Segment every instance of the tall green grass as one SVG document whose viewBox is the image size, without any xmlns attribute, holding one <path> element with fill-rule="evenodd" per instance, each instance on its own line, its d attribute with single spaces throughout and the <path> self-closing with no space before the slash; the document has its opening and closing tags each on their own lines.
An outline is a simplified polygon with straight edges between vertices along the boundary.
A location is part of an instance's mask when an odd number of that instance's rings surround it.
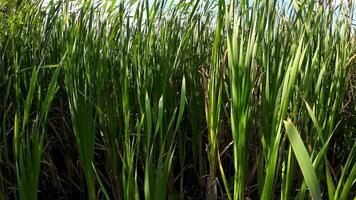
<svg viewBox="0 0 356 200">
<path fill-rule="evenodd" d="M 355 197 L 356 164 L 355 55 L 355 30 L 352 20 L 355 9 L 352 1 L 335 5 L 329 2 L 260 0 L 250 1 L 129 0 L 31 1 L 0 1 L 0 109 L 1 113 L 0 162 L 0 199 L 23 199 L 56 198 L 107 199 L 269 199 L 347 199 Z"/>
</svg>

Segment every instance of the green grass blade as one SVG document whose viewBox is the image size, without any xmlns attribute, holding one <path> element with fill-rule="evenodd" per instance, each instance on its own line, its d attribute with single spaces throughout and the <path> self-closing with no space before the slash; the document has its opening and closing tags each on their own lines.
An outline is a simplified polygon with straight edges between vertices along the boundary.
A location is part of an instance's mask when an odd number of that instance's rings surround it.
<svg viewBox="0 0 356 200">
<path fill-rule="evenodd" d="M 319 184 L 318 179 L 316 175 L 315 170 L 310 159 L 310 157 L 304 145 L 302 140 L 299 135 L 297 129 L 291 121 L 289 118 L 288 121 L 284 121 L 284 123 L 289 140 L 292 146 L 293 150 L 302 172 L 307 185 L 309 186 L 309 189 L 311 193 L 311 195 L 314 200 L 321 200 L 321 193 Z"/>
</svg>

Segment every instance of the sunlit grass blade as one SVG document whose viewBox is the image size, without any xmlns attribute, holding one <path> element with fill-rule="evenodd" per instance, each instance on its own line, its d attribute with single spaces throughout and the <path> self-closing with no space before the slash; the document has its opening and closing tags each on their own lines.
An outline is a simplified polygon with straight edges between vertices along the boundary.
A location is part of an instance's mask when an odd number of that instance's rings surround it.
<svg viewBox="0 0 356 200">
<path fill-rule="evenodd" d="M 307 185 L 309 186 L 309 190 L 310 190 L 312 198 L 316 200 L 321 198 L 321 192 L 318 179 L 316 175 L 315 170 L 310 159 L 310 157 L 296 128 L 289 118 L 288 121 L 284 121 L 284 123 L 288 137 L 299 165 L 302 172 Z"/>
</svg>

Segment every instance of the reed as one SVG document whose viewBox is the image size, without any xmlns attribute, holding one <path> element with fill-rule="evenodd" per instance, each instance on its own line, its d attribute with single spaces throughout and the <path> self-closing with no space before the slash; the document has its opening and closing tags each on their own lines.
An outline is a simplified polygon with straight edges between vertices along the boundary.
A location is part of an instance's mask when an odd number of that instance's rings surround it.
<svg viewBox="0 0 356 200">
<path fill-rule="evenodd" d="M 349 199 L 355 197 L 356 153 L 355 58 L 356 47 L 353 20 L 355 9 L 352 1 L 337 4 L 331 2 L 268 0 L 241 1 L 139 0 L 82 0 L 78 1 L 62 0 L 3 0 L 0 6 L 0 199 L 78 198 L 89 199 L 270 199 Z"/>
</svg>

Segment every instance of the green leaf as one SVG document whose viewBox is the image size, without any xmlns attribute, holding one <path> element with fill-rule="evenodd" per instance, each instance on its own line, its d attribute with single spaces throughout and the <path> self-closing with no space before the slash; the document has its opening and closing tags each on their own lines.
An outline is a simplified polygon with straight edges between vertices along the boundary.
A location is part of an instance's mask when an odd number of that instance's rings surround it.
<svg viewBox="0 0 356 200">
<path fill-rule="evenodd" d="M 296 157 L 303 175 L 307 185 L 308 185 L 311 195 L 314 200 L 321 200 L 321 193 L 318 180 L 313 166 L 309 155 L 297 130 L 297 129 L 291 121 L 289 118 L 286 122 L 285 120 L 284 123 L 286 130 L 287 135 L 291 144 Z"/>
<path fill-rule="evenodd" d="M 186 86 L 185 77 L 183 77 L 181 89 L 181 94 L 180 98 L 179 111 L 177 120 L 176 127 L 175 131 L 177 131 L 179 127 L 184 111 L 185 105 L 186 88 Z"/>
</svg>

